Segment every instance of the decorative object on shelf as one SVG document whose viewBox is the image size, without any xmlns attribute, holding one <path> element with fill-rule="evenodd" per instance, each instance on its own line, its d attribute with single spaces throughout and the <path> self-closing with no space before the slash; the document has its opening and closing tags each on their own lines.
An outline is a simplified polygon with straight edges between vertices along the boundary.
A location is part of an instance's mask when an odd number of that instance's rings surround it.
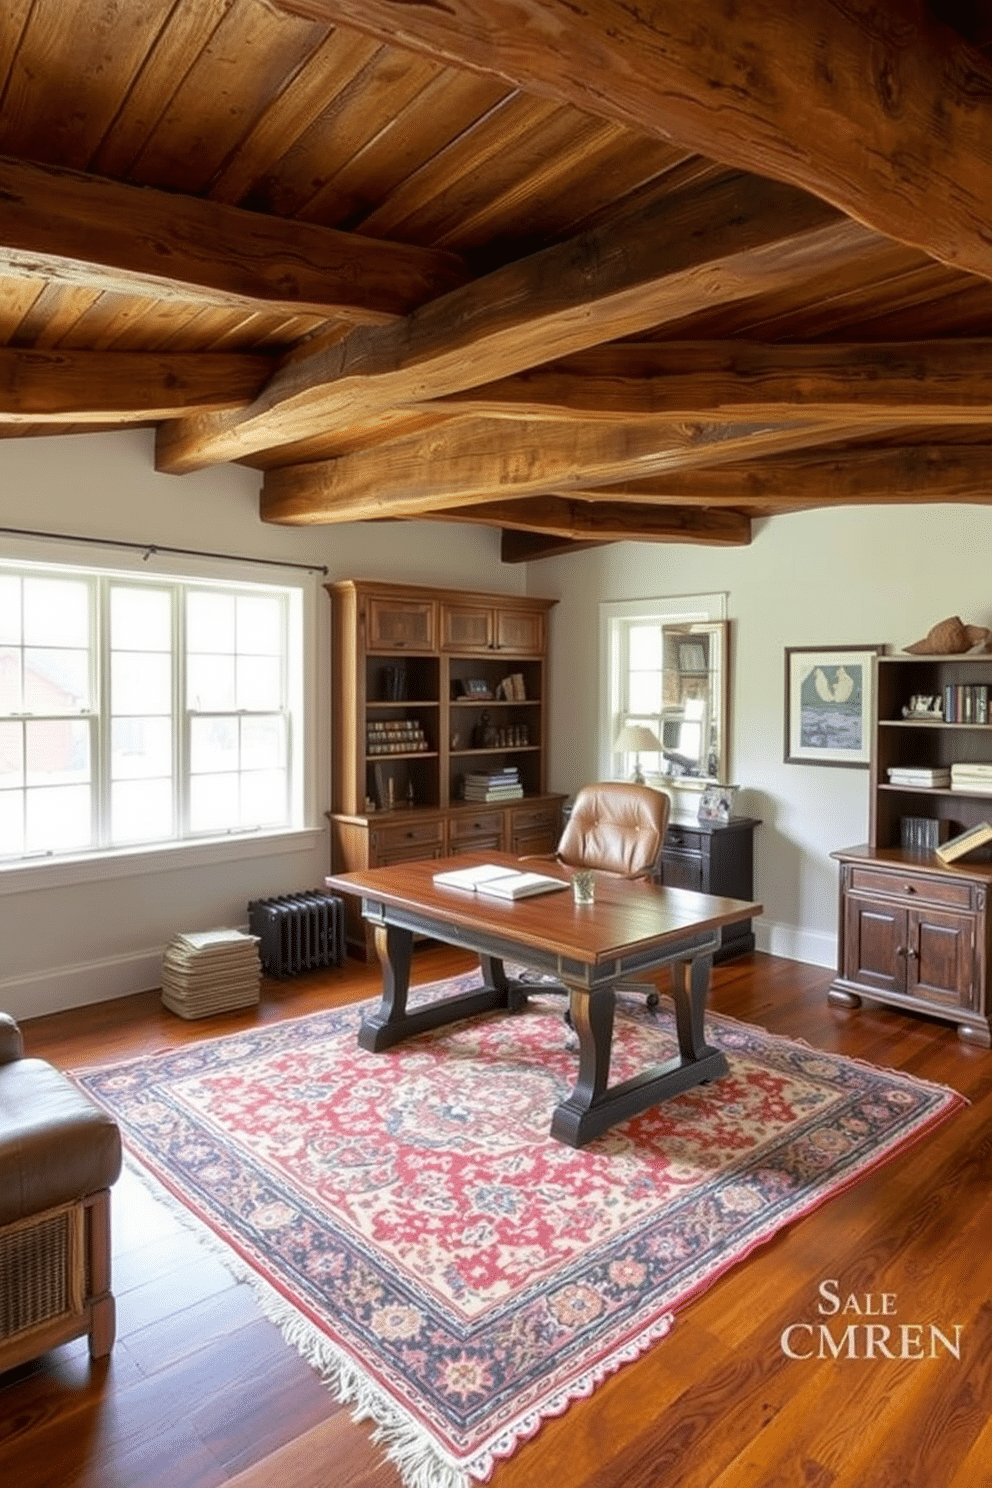
<svg viewBox="0 0 992 1488">
<path fill-rule="evenodd" d="M 646 725 L 627 722 L 618 733 L 614 745 L 615 751 L 629 755 L 634 754 L 634 769 L 631 778 L 634 783 L 643 785 L 646 781 L 640 766 L 640 752 L 660 752 L 661 742 L 653 730 Z"/>
<path fill-rule="evenodd" d="M 489 711 L 483 711 L 476 726 L 472 732 L 472 747 L 479 749 L 492 749 L 497 747 L 497 731 L 492 723 Z"/>
<path fill-rule="evenodd" d="M 905 816 L 900 819 L 900 846 L 905 850 L 912 852 L 935 852 L 941 843 L 946 842 L 949 835 L 950 823 L 945 819 L 911 816 Z"/>
<path fill-rule="evenodd" d="M 936 846 L 935 851 L 938 858 L 944 863 L 949 863 L 983 846 L 992 840 L 992 825 L 983 821 Z"/>
<path fill-rule="evenodd" d="M 455 695 L 472 700 L 488 700 L 493 698 L 493 692 L 488 682 L 483 678 L 469 678 L 465 679 L 456 679 L 453 684 Z"/>
<path fill-rule="evenodd" d="M 907 653 L 923 655 L 948 655 L 959 654 L 979 647 L 983 650 L 987 649 L 992 633 L 988 628 L 970 624 L 966 625 L 958 616 L 952 616 L 934 625 L 923 639 L 903 648 Z"/>
<path fill-rule="evenodd" d="M 497 686 L 495 696 L 506 701 L 526 701 L 526 688 L 523 674 L 519 672 L 507 675 Z"/>
<path fill-rule="evenodd" d="M 726 822 L 730 820 L 733 813 L 733 803 L 738 787 L 734 785 L 719 785 L 705 788 L 700 799 L 697 818 L 701 821 L 715 821 Z"/>
<path fill-rule="evenodd" d="M 903 718 L 931 718 L 943 721 L 944 713 L 944 707 L 942 697 L 921 694 L 911 696 L 908 705 L 901 709 Z"/>
<path fill-rule="evenodd" d="M 785 762 L 867 768 L 871 754 L 870 725 L 872 714 L 873 659 L 884 652 L 884 644 L 814 648 L 789 647 L 785 649 Z"/>
</svg>

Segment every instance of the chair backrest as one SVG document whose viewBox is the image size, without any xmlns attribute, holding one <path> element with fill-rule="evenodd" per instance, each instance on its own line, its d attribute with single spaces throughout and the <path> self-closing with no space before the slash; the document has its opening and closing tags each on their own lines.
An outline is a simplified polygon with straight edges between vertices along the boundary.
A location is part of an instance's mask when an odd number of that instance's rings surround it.
<svg viewBox="0 0 992 1488">
<path fill-rule="evenodd" d="M 585 786 L 578 792 L 556 852 L 558 860 L 573 868 L 590 868 L 628 877 L 646 876 L 653 873 L 660 857 L 670 809 L 670 799 L 667 794 L 647 786 L 624 782 L 602 782 Z"/>
</svg>

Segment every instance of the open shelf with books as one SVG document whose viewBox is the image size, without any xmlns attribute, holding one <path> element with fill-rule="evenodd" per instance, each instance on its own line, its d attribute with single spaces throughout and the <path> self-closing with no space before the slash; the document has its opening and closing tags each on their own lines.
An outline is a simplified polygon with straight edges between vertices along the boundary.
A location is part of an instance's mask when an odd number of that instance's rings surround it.
<svg viewBox="0 0 992 1488">
<path fill-rule="evenodd" d="M 989 912 L 989 890 L 992 885 L 992 833 L 980 829 L 992 821 L 992 726 L 985 718 L 992 679 L 992 654 L 967 654 L 949 656 L 894 655 L 877 657 L 870 786 L 869 843 L 832 854 L 841 864 L 837 975 L 828 994 L 832 1003 L 852 1009 L 867 999 L 956 1022 L 961 1039 L 985 1048 L 992 1047 L 990 971 L 992 964 L 992 916 Z"/>
</svg>

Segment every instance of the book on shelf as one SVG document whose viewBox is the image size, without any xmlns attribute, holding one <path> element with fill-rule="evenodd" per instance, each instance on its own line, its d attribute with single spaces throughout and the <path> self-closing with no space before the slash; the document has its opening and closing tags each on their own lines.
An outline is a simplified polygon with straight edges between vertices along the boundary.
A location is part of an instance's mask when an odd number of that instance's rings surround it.
<svg viewBox="0 0 992 1488">
<path fill-rule="evenodd" d="M 949 767 L 897 766 L 888 768 L 887 772 L 890 784 L 919 786 L 936 788 L 950 786 L 952 778 L 951 771 Z"/>
<path fill-rule="evenodd" d="M 990 689 L 988 684 L 972 684 L 948 683 L 944 690 L 944 721 L 948 723 L 959 723 L 984 725 L 989 723 L 989 697 Z"/>
<path fill-rule="evenodd" d="M 951 789 L 974 794 L 992 794 L 992 765 L 962 762 L 951 766 Z"/>
<path fill-rule="evenodd" d="M 563 880 L 534 872 L 522 871 L 498 865 L 483 865 L 464 869 L 445 871 L 432 876 L 435 885 L 455 888 L 488 896 L 511 900 L 564 889 L 569 886 Z"/>
<path fill-rule="evenodd" d="M 465 802 L 487 804 L 498 803 L 503 801 L 524 799 L 524 791 L 522 786 L 518 786 L 499 789 L 483 790 L 474 790 L 467 787 L 464 793 Z"/>
<path fill-rule="evenodd" d="M 949 863 L 978 848 L 992 840 L 992 826 L 988 823 L 979 823 L 938 845 L 935 850 L 937 856 L 943 863 Z"/>
</svg>

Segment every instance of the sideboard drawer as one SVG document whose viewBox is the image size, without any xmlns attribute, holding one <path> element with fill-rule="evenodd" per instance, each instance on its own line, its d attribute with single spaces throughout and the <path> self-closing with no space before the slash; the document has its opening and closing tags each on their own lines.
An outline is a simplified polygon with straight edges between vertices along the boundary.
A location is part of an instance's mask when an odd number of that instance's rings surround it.
<svg viewBox="0 0 992 1488">
<path fill-rule="evenodd" d="M 437 817 L 421 821 L 409 821 L 373 826 L 370 831 L 370 852 L 378 857 L 399 850 L 422 848 L 424 857 L 433 855 L 431 850 L 443 846 L 443 818 Z"/>
<path fill-rule="evenodd" d="M 486 813 L 453 814 L 449 821 L 449 840 L 452 846 L 467 844 L 479 839 L 485 839 L 489 841 L 502 839 L 503 819 L 501 812 L 484 812 Z"/>
<path fill-rule="evenodd" d="M 514 808 L 512 812 L 512 831 L 517 832 L 529 832 L 539 830 L 554 831 L 560 837 L 561 823 L 560 809 L 556 807 L 544 806 L 534 808 Z"/>
<path fill-rule="evenodd" d="M 685 829 L 680 826 L 674 826 L 670 824 L 667 829 L 664 844 L 665 851 L 676 850 L 686 852 L 699 853 L 702 849 L 702 838 L 700 833 Z"/>
<path fill-rule="evenodd" d="M 919 874 L 909 874 L 877 868 L 852 867 L 850 871 L 850 889 L 857 892 L 882 895 L 969 910 L 973 907 L 973 885 L 964 880 L 923 876 Z"/>
</svg>

